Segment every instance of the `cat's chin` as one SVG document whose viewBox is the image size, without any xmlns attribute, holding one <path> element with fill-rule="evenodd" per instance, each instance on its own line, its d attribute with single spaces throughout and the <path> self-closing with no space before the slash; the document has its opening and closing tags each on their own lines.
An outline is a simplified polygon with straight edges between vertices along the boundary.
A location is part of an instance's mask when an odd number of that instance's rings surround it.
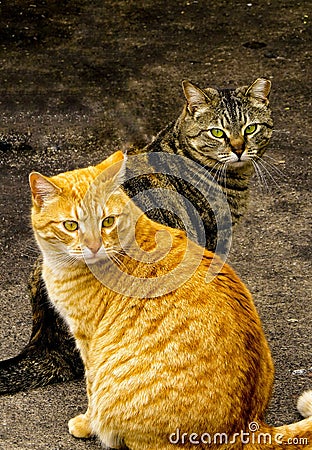
<svg viewBox="0 0 312 450">
<path fill-rule="evenodd" d="M 94 265 L 96 264 L 105 262 L 107 259 L 107 257 L 100 256 L 102 257 L 84 257 L 84 261 L 88 266 L 90 265 Z"/>
<path fill-rule="evenodd" d="M 229 164 L 233 167 L 245 167 L 245 166 L 250 164 L 250 160 L 240 160 L 232 162 Z"/>
<path fill-rule="evenodd" d="M 84 256 L 83 259 L 86 265 L 89 266 L 94 266 L 97 264 L 103 264 L 110 259 L 107 255 L 100 255 L 96 256 Z"/>
<path fill-rule="evenodd" d="M 252 163 L 250 159 L 246 160 L 240 160 L 232 162 L 228 164 L 228 168 L 232 169 L 233 170 L 241 169 L 245 169 L 248 167 L 252 167 Z"/>
</svg>

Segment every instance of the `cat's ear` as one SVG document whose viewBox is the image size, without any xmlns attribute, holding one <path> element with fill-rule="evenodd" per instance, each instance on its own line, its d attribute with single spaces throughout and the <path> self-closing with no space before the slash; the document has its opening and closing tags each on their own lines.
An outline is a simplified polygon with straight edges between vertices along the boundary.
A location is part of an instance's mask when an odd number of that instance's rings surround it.
<svg viewBox="0 0 312 450">
<path fill-rule="evenodd" d="M 46 201 L 51 199 L 61 194 L 61 189 L 57 186 L 50 180 L 46 177 L 37 172 L 32 172 L 29 177 L 29 182 L 34 202 L 37 206 L 41 207 Z"/>
<path fill-rule="evenodd" d="M 207 96 L 204 91 L 203 91 L 199 88 L 187 80 L 183 80 L 182 85 L 185 97 L 187 101 L 187 108 L 190 114 L 194 114 L 197 110 L 204 106 L 207 106 L 208 97 Z"/>
<path fill-rule="evenodd" d="M 259 78 L 248 87 L 245 95 L 250 96 L 263 103 L 267 105 L 268 105 L 269 101 L 269 96 L 271 88 L 271 82 L 267 79 L 263 78 Z"/>
<path fill-rule="evenodd" d="M 126 155 L 121 151 L 117 151 L 111 155 L 103 161 L 97 165 L 97 168 L 101 170 L 102 171 L 108 168 L 117 163 L 123 162 L 126 158 Z"/>
<path fill-rule="evenodd" d="M 126 154 L 120 151 L 117 151 L 101 163 L 96 166 L 100 173 L 99 178 L 104 182 L 108 181 L 113 184 L 117 188 L 123 183 L 126 171 L 126 162 L 127 158 Z"/>
</svg>

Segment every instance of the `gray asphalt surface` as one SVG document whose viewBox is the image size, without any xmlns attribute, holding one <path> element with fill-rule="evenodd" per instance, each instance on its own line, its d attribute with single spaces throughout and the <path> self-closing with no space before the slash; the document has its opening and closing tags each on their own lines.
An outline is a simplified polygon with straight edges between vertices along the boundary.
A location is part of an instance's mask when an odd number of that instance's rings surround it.
<svg viewBox="0 0 312 450">
<path fill-rule="evenodd" d="M 0 358 L 7 358 L 18 353 L 29 338 L 31 327 L 31 313 L 27 295 L 27 279 L 38 252 L 32 236 L 29 218 L 30 197 L 28 187 L 28 172 L 35 170 L 49 174 L 98 162 L 114 151 L 134 143 L 144 144 L 165 125 L 178 116 L 183 104 L 181 81 L 186 78 L 203 87 L 249 84 L 260 75 L 272 79 L 271 103 L 275 120 L 275 131 L 262 172 L 264 180 L 253 179 L 250 207 L 234 236 L 230 261 L 254 295 L 274 357 L 276 369 L 275 388 L 267 419 L 274 425 L 300 420 L 295 405 L 297 397 L 303 389 L 312 387 L 311 332 L 312 307 L 311 302 L 311 127 L 311 1 L 178 1 L 173 3 L 160 1 L 41 1 L 17 1 L 0 3 L 0 193 L 0 281 L 1 285 Z M 78 441 L 67 433 L 67 420 L 86 408 L 84 381 L 76 381 L 0 398 L 0 450 L 66 450 L 97 449 L 101 446 L 97 440 Z"/>
</svg>

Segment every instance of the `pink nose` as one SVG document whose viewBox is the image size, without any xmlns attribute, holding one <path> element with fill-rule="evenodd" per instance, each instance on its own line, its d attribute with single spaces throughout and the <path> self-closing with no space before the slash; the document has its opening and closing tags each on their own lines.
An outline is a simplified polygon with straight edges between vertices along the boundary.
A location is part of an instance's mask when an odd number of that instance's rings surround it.
<svg viewBox="0 0 312 450">
<path fill-rule="evenodd" d="M 98 240 L 100 241 L 93 241 L 86 243 L 87 248 L 94 254 L 97 254 L 100 249 L 102 245 L 102 241 Z"/>
</svg>

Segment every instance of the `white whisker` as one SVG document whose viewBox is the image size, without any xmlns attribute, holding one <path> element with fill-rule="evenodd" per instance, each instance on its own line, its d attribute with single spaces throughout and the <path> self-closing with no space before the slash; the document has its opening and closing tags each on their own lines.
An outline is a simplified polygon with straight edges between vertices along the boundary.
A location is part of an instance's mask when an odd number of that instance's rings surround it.
<svg viewBox="0 0 312 450">
<path fill-rule="evenodd" d="M 227 169 L 228 163 L 225 163 L 223 167 L 222 173 L 223 171 L 222 177 L 223 175 L 224 184 L 225 194 L 227 198 Z"/>
<path fill-rule="evenodd" d="M 278 174 L 281 178 L 286 179 L 286 176 L 283 171 L 279 169 L 276 165 L 277 160 L 274 158 L 268 155 L 265 155 L 264 159 L 262 159 L 263 164 L 266 164 Z M 266 158 L 272 159 L 273 163 L 270 162 L 265 159 Z"/>
<path fill-rule="evenodd" d="M 255 170 L 255 173 L 259 182 L 260 187 L 268 191 L 269 189 L 266 179 L 260 168 L 256 162 L 256 161 L 252 159 L 251 161 Z"/>
<path fill-rule="evenodd" d="M 272 174 L 266 166 L 262 159 L 258 159 L 257 162 L 266 173 L 273 183 L 278 187 L 280 187 L 279 185 Z M 272 168 L 271 166 L 268 167 Z"/>
<path fill-rule="evenodd" d="M 51 255 L 47 252 L 45 252 L 45 256 L 49 258 L 50 257 L 53 262 L 53 269 L 57 270 L 61 270 L 65 268 L 71 268 L 75 266 L 79 263 L 79 261 L 76 257 L 69 254 L 63 253 L 65 252 L 60 252 L 59 254 L 56 252 L 52 252 Z"/>
<path fill-rule="evenodd" d="M 112 247 L 108 248 L 110 249 L 106 249 L 106 251 L 109 256 L 118 266 L 124 268 L 122 269 L 126 269 L 126 265 L 123 262 L 119 257 L 119 255 L 123 257 L 126 253 L 122 250 Z"/>
<path fill-rule="evenodd" d="M 205 176 L 208 171 L 208 174 L 217 181 L 215 175 L 218 171 L 218 169 L 214 174 L 212 173 L 220 164 L 224 164 L 222 162 L 218 161 L 216 161 L 216 162 L 212 167 L 202 166 L 202 168 L 199 173 L 199 177 L 200 177 L 199 181 L 195 184 L 194 183 L 194 187 L 197 187 L 201 180 L 201 176 Z"/>
<path fill-rule="evenodd" d="M 215 175 L 216 182 L 220 185 L 222 185 L 222 181 L 224 184 L 225 189 L 226 187 L 226 174 L 227 162 L 223 162 L 216 172 Z"/>
<path fill-rule="evenodd" d="M 286 134 L 290 134 L 290 132 L 291 131 L 287 130 L 273 129 L 272 132 L 275 133 Z"/>
</svg>

